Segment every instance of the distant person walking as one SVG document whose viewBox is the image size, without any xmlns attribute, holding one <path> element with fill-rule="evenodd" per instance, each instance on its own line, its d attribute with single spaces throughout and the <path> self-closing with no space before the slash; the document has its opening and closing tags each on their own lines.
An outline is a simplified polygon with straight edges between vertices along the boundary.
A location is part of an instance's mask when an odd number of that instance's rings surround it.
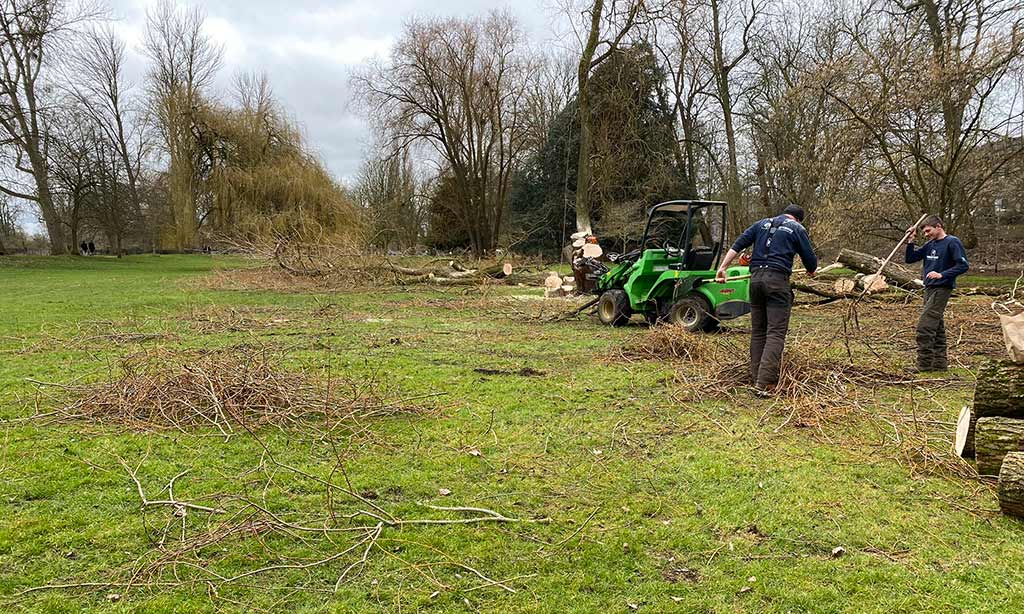
<svg viewBox="0 0 1024 614">
<path fill-rule="evenodd" d="M 964 247 L 958 238 L 945 232 L 941 218 L 931 214 L 921 224 L 921 229 L 928 241 L 920 248 L 914 247 L 918 228 L 912 226 L 908 231 L 905 260 L 908 264 L 923 260 L 922 274 L 924 285 L 924 304 L 916 327 L 917 361 L 911 371 L 944 371 L 948 369 L 947 346 L 944 323 L 944 312 L 952 292 L 956 285 L 956 278 L 970 269 Z"/>
<path fill-rule="evenodd" d="M 85 256 L 89 255 L 88 254 L 88 244 L 84 241 L 82 242 L 81 242 L 79 246 L 80 250 L 80 255 Z"/>
<path fill-rule="evenodd" d="M 95 245 L 93 241 L 89 241 L 88 244 L 88 252 L 90 256 L 91 256 L 95 255 L 96 251 Z"/>
<path fill-rule="evenodd" d="M 792 308 L 793 296 L 789 281 L 795 255 L 799 255 L 809 275 L 814 275 L 818 262 L 806 230 L 801 223 L 804 218 L 804 211 L 799 205 L 789 204 L 778 216 L 758 221 L 743 232 L 727 253 L 716 274 L 716 281 L 726 281 L 726 269 L 741 251 L 753 244 L 753 251 L 750 263 L 751 277 L 749 288 L 749 300 L 751 308 L 750 376 L 756 392 L 763 397 L 773 393 L 779 379 L 782 356 Z"/>
</svg>

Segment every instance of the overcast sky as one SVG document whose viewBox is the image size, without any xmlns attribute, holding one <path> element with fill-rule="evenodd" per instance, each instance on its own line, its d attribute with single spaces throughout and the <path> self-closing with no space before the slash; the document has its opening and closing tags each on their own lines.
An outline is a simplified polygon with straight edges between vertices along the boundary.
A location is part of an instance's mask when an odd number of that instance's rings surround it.
<svg viewBox="0 0 1024 614">
<path fill-rule="evenodd" d="M 558 44 L 555 33 L 562 18 L 549 0 L 526 0 L 514 3 L 489 0 L 216 0 L 207 2 L 178 2 L 182 7 L 200 5 L 206 14 L 205 30 L 224 50 L 224 63 L 218 77 L 218 95 L 227 98 L 234 75 L 243 72 L 266 72 L 276 95 L 290 115 L 304 128 L 310 146 L 317 151 L 332 174 L 342 182 L 354 179 L 370 136 L 365 122 L 350 105 L 349 77 L 354 69 L 376 55 L 386 58 L 403 25 L 412 17 L 481 15 L 492 9 L 507 9 L 518 17 L 528 37 L 540 47 Z M 117 30 L 127 43 L 127 76 L 137 89 L 142 87 L 146 66 L 141 50 L 147 12 L 158 0 L 107 0 Z M 42 231 L 34 208 L 26 205 L 22 220 L 29 231 Z"/>
<path fill-rule="evenodd" d="M 514 3 L 480 0 L 218 0 L 201 4 L 206 14 L 206 30 L 224 50 L 224 66 L 219 76 L 220 89 L 227 91 L 236 72 L 265 71 L 275 92 L 293 118 L 304 127 L 311 145 L 319 152 L 331 172 L 339 179 L 350 180 L 358 170 L 368 135 L 365 123 L 350 106 L 349 76 L 354 68 L 376 55 L 385 57 L 406 21 L 415 16 L 467 16 L 483 14 L 489 10 L 506 8 L 518 16 L 531 39 L 540 43 L 553 39 L 549 22 L 555 13 L 545 8 L 536 0 Z M 130 0 L 108 0 L 118 20 L 119 27 L 135 57 L 132 65 L 140 76 L 145 64 L 140 52 L 146 12 L 156 1 Z"/>
</svg>

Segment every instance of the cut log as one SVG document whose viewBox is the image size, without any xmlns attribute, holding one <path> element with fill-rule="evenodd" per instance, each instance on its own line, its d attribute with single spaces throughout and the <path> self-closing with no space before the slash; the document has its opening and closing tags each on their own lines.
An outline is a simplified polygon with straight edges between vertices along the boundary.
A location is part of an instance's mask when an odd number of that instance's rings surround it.
<svg viewBox="0 0 1024 614">
<path fill-rule="evenodd" d="M 855 271 L 869 275 L 876 273 L 879 267 L 883 264 L 883 260 L 868 254 L 846 249 L 842 249 L 837 259 L 847 267 Z M 913 289 L 922 289 L 923 285 L 920 275 L 894 263 L 889 263 L 885 268 L 885 274 L 895 283 L 903 287 Z"/>
<path fill-rule="evenodd" d="M 579 249 L 583 248 L 586 244 L 586 242 L 584 238 L 579 238 L 574 240 L 573 239 L 572 246 L 574 249 Z"/>
<path fill-rule="evenodd" d="M 833 286 L 835 293 L 840 294 L 846 294 L 854 292 L 857 285 L 856 280 L 849 278 L 841 278 L 836 280 Z"/>
<path fill-rule="evenodd" d="M 963 458 L 973 458 L 975 455 L 975 437 L 976 419 L 973 412 L 969 406 L 964 406 L 961 411 L 957 421 L 954 445 L 954 452 L 959 456 Z"/>
<path fill-rule="evenodd" d="M 561 289 L 564 295 L 572 295 L 575 289 L 575 286 L 571 285 L 563 285 L 562 284 Z"/>
<path fill-rule="evenodd" d="M 975 450 L 977 467 L 979 475 L 998 475 L 1004 457 L 1010 452 L 1024 451 L 1024 420 L 1012 418 L 994 417 L 984 417 L 977 420 L 975 439 Z"/>
<path fill-rule="evenodd" d="M 545 288 L 550 289 L 560 289 L 563 284 L 561 276 L 556 272 L 551 272 L 545 280 L 544 282 Z"/>
<path fill-rule="evenodd" d="M 849 292 L 837 292 L 831 287 L 826 284 L 818 284 L 807 281 L 802 281 L 791 278 L 789 283 L 793 289 L 824 298 L 829 299 L 842 299 L 856 296 L 856 294 Z"/>
<path fill-rule="evenodd" d="M 974 397 L 973 412 L 977 418 L 997 416 L 1001 417 L 1024 418 L 1024 365 L 1018 365 L 1007 360 L 999 361 L 992 360 L 985 363 L 978 373 Z"/>
<path fill-rule="evenodd" d="M 859 281 L 868 294 L 874 294 L 885 291 L 889 288 L 886 277 L 881 274 L 869 274 L 862 277 Z"/>
<path fill-rule="evenodd" d="M 590 258 L 600 258 L 603 254 L 603 249 L 599 245 L 591 243 L 586 243 L 582 248 L 582 253 L 583 257 Z"/>
<path fill-rule="evenodd" d="M 999 473 L 998 496 L 1000 508 L 1005 514 L 1024 518 L 1024 453 L 1018 452 L 1012 452 L 1006 455 Z"/>
<path fill-rule="evenodd" d="M 502 266 L 502 272 L 505 277 L 512 275 L 513 271 L 513 265 L 510 263 L 504 263 Z"/>
<path fill-rule="evenodd" d="M 842 249 L 837 259 L 848 268 L 866 274 L 874 274 L 883 263 L 882 259 L 864 253 L 846 249 Z M 919 273 L 895 263 L 890 263 L 885 266 L 884 274 L 888 277 L 890 282 L 907 289 L 918 290 L 923 289 L 923 282 Z M 992 296 L 999 296 L 1007 294 L 1007 290 L 1003 288 L 989 287 L 962 287 L 957 289 L 957 294 L 976 294 Z"/>
</svg>

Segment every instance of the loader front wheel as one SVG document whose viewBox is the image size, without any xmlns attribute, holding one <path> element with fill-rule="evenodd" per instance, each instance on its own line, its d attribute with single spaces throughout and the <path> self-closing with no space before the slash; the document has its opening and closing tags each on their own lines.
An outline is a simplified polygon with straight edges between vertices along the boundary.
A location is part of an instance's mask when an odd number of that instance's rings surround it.
<svg viewBox="0 0 1024 614">
<path fill-rule="evenodd" d="M 681 299 L 672 305 L 668 319 L 671 324 L 681 326 L 691 332 L 715 332 L 719 326 L 719 320 L 711 313 L 710 304 L 704 297 L 698 294 Z"/>
<path fill-rule="evenodd" d="M 613 326 L 622 326 L 629 320 L 631 313 L 628 298 L 625 292 L 621 290 L 608 290 L 602 294 L 599 300 L 597 313 L 602 323 Z"/>
</svg>

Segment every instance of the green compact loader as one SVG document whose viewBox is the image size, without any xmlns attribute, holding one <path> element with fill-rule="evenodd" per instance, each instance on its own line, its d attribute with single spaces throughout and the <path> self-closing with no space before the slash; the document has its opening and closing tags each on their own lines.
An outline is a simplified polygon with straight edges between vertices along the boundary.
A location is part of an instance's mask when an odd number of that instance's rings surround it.
<svg viewBox="0 0 1024 614">
<path fill-rule="evenodd" d="M 721 259 L 725 237 L 726 203 L 713 201 L 675 200 L 661 203 L 651 208 L 639 248 L 623 255 L 608 254 L 613 266 L 598 278 L 594 292 L 599 295 L 598 316 L 603 323 L 616 326 L 624 325 L 633 314 L 641 313 L 651 325 L 663 321 L 680 325 L 691 331 L 714 332 L 723 320 L 737 318 L 750 312 L 749 295 L 749 269 L 743 265 L 727 269 L 727 282 L 715 282 L 716 270 Z"/>
</svg>

